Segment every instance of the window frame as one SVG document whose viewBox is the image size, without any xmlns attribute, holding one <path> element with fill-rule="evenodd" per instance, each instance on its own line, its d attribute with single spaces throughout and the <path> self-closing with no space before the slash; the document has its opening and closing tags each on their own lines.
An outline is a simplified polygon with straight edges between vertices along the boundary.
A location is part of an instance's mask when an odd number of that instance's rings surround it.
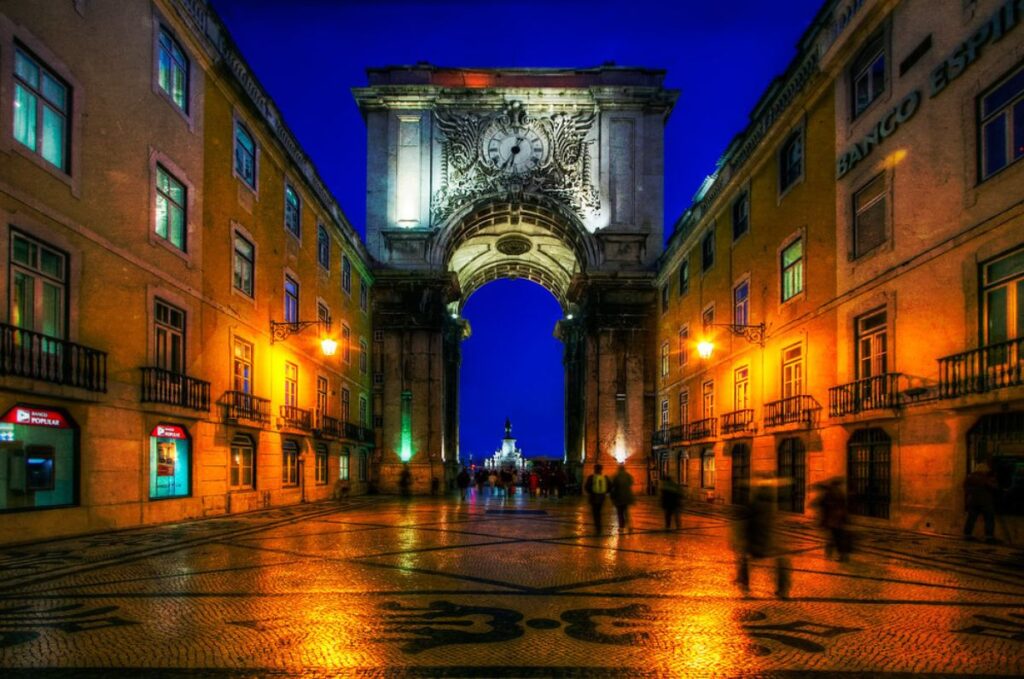
<svg viewBox="0 0 1024 679">
<path fill-rule="evenodd" d="M 326 445 L 322 444 L 317 444 L 314 448 L 314 458 L 315 462 L 314 477 L 314 483 L 321 486 L 329 484 L 329 452 Z"/>
<path fill-rule="evenodd" d="M 323 223 L 318 223 L 317 232 L 317 257 L 318 265 L 329 274 L 330 270 L 330 262 L 331 240 L 330 235 Z"/>
<path fill-rule="evenodd" d="M 678 296 L 682 297 L 689 293 L 690 285 L 690 278 L 689 255 L 687 254 L 680 263 L 677 274 L 678 282 Z"/>
<path fill-rule="evenodd" d="M 669 373 L 669 354 L 670 350 L 669 343 L 666 341 L 662 343 L 660 361 L 660 373 L 662 378 L 666 378 Z"/>
<path fill-rule="evenodd" d="M 72 125 L 75 108 L 74 86 L 44 58 L 38 55 L 34 49 L 15 37 L 10 49 L 10 58 L 4 76 L 10 78 L 11 88 L 10 92 L 11 122 L 9 133 L 15 147 L 32 157 L 40 165 L 49 168 L 52 172 L 70 176 L 74 167 L 72 153 Z M 14 130 L 17 120 L 13 111 L 17 102 L 17 92 L 19 88 L 31 97 L 33 102 L 32 146 L 18 137 Z M 60 130 L 60 165 L 45 156 L 42 146 L 45 136 L 45 111 L 48 109 L 54 112 L 62 123 Z M 19 56 L 35 68 L 38 84 L 31 83 L 18 73 Z M 63 103 L 59 104 L 44 93 L 46 76 L 63 90 Z"/>
<path fill-rule="evenodd" d="M 235 334 L 232 338 L 231 350 L 232 372 L 231 380 L 232 390 L 244 394 L 252 395 L 255 390 L 255 361 L 254 357 L 255 349 L 254 343 L 247 340 Z M 240 380 L 239 367 L 248 368 L 248 389 L 240 388 L 245 384 Z M 238 351 L 240 347 L 247 350 L 247 356 L 240 356 Z"/>
<path fill-rule="evenodd" d="M 231 230 L 232 271 L 231 276 L 231 288 L 233 292 L 255 303 L 256 289 L 256 279 L 257 271 L 255 263 L 257 259 L 257 244 L 248 232 L 236 224 Z M 236 281 L 236 263 L 239 259 L 239 253 L 237 249 L 237 239 L 240 239 L 250 246 L 252 255 L 250 260 L 241 259 L 248 262 L 250 267 L 249 276 L 249 283 L 251 290 L 247 291 L 237 286 Z"/>
<path fill-rule="evenodd" d="M 285 231 L 301 241 L 302 233 L 302 199 L 299 193 L 291 182 L 286 181 L 284 184 L 283 197 L 283 222 Z"/>
<path fill-rule="evenodd" d="M 297 278 L 285 272 L 283 286 L 283 321 L 286 323 L 295 323 L 299 322 L 300 314 L 300 299 L 301 287 Z M 289 283 L 294 287 L 294 294 L 290 294 Z"/>
<path fill-rule="evenodd" d="M 851 122 L 856 120 L 867 111 L 871 109 L 876 102 L 884 99 L 891 84 L 890 70 L 891 64 L 885 33 L 878 33 L 867 41 L 850 63 L 847 73 L 849 104 L 849 114 Z M 857 85 L 863 75 L 867 76 L 872 87 L 873 95 L 860 107 L 857 95 Z M 875 91 L 874 84 L 874 66 L 880 58 L 882 62 L 881 71 L 882 83 L 881 88 Z"/>
<path fill-rule="evenodd" d="M 689 389 L 684 387 L 679 391 L 677 399 L 677 415 L 679 419 L 679 424 L 684 427 L 689 424 Z"/>
<path fill-rule="evenodd" d="M 716 482 L 715 456 L 713 448 L 706 447 L 702 449 L 700 456 L 701 466 L 701 477 L 700 481 L 702 489 L 714 490 Z"/>
<path fill-rule="evenodd" d="M 352 267 L 350 259 L 346 253 L 342 253 L 341 268 L 341 287 L 344 292 L 351 297 L 352 281 Z"/>
<path fill-rule="evenodd" d="M 299 365 L 290 361 L 283 361 L 283 368 L 283 406 L 294 408 L 299 408 Z"/>
<path fill-rule="evenodd" d="M 369 355 L 368 342 L 364 337 L 360 337 L 359 342 L 359 361 L 358 359 L 360 373 L 364 375 L 368 373 L 369 367 Z"/>
<path fill-rule="evenodd" d="M 733 286 L 732 295 L 733 300 L 732 309 L 732 323 L 738 325 L 750 325 L 750 276 L 744 276 Z M 741 301 L 737 296 L 741 289 L 745 289 L 745 294 Z"/>
<path fill-rule="evenodd" d="M 7 304 L 7 322 L 13 326 L 63 340 L 71 338 L 70 328 L 72 317 L 71 295 L 74 272 L 70 252 L 33 233 L 11 226 L 7 233 L 7 279 L 8 283 Z M 14 277 L 19 270 L 33 279 L 33 315 L 31 327 L 22 324 L 13 317 L 16 306 L 14 298 L 15 290 Z M 58 315 L 61 331 L 56 335 L 43 332 L 43 325 L 46 314 L 41 312 L 45 304 L 45 297 L 41 292 L 42 286 L 49 284 L 58 289 L 61 306 Z M 30 265 L 16 261 L 14 255 L 14 238 L 20 238 L 36 248 L 36 264 Z M 43 270 L 41 262 L 41 254 L 44 249 L 61 258 L 61 279 Z"/>
<path fill-rule="evenodd" d="M 749 396 L 750 374 L 749 365 L 745 364 L 735 368 L 733 372 L 734 382 L 734 411 L 746 410 L 750 409 L 750 400 Z"/>
<path fill-rule="evenodd" d="M 153 233 L 157 239 L 168 247 L 186 254 L 189 252 L 189 202 L 192 194 L 186 183 L 178 179 L 177 175 L 167 168 L 165 163 L 159 161 L 155 161 L 154 181 L 154 224 Z M 173 207 L 177 207 L 181 213 L 181 245 L 176 244 L 171 237 L 170 229 L 171 225 L 170 212 Z M 184 199 L 180 204 L 174 200 L 170 193 L 166 193 L 162 190 L 160 180 L 162 174 L 166 177 L 173 190 L 175 183 L 181 191 Z M 169 204 L 168 217 L 165 225 L 166 235 L 161 235 L 159 231 L 160 226 L 158 205 L 162 199 Z"/>
<path fill-rule="evenodd" d="M 715 228 L 713 224 L 706 233 L 701 238 L 701 272 L 703 276 L 714 268 L 716 256 Z"/>
<path fill-rule="evenodd" d="M 343 354 L 342 357 L 345 364 L 351 364 L 352 344 L 352 333 L 351 328 L 347 323 L 342 323 L 341 341 Z"/>
<path fill-rule="evenodd" d="M 231 164 L 233 174 L 240 182 L 258 196 L 260 150 L 260 146 L 250 127 L 243 122 L 240 117 L 236 116 L 233 121 L 233 147 Z M 238 164 L 239 156 L 239 131 L 244 132 L 253 145 L 251 156 L 253 177 L 251 183 L 239 170 Z"/>
<path fill-rule="evenodd" d="M 980 263 L 978 276 L 979 290 L 979 340 L 980 346 L 986 347 L 1024 337 L 1024 318 L 1017 316 L 1017 310 L 1023 305 L 1021 300 L 1017 298 L 1018 292 L 1017 288 L 1024 283 L 1024 272 L 1012 271 L 1006 275 L 995 277 L 990 275 L 991 267 L 997 263 L 1017 257 L 1024 257 L 1024 246 L 1017 246 L 1004 251 Z M 990 294 L 999 289 L 1006 289 L 1005 304 L 1006 304 L 1005 329 L 1006 338 L 993 342 L 991 335 L 992 329 L 992 320 Z"/>
<path fill-rule="evenodd" d="M 179 375 L 186 374 L 187 357 L 188 317 L 188 310 L 161 296 L 157 295 L 153 297 L 152 314 L 153 350 L 152 354 L 154 367 Z M 169 320 L 161 320 L 160 308 L 167 309 L 167 316 L 176 313 L 180 315 L 180 326 L 176 326 Z M 161 359 L 162 355 L 169 357 L 171 364 L 166 366 Z M 171 341 L 166 351 L 161 350 L 167 340 Z M 173 349 L 177 338 L 177 351 Z"/>
<path fill-rule="evenodd" d="M 732 226 L 732 239 L 734 243 L 750 232 L 750 193 L 749 188 L 744 188 L 739 193 L 732 203 L 730 207 Z M 743 212 L 742 218 L 743 230 L 738 232 L 737 227 L 739 222 L 737 218 L 737 212 L 741 207 Z"/>
<path fill-rule="evenodd" d="M 801 341 L 782 347 L 780 354 L 780 398 L 784 399 L 799 396 L 807 393 L 806 355 Z"/>
<path fill-rule="evenodd" d="M 873 175 L 851 192 L 850 197 L 851 230 L 850 259 L 855 260 L 875 252 L 887 244 L 891 240 L 890 216 L 889 183 L 887 173 L 883 171 Z M 882 204 L 882 237 L 878 242 L 865 249 L 861 250 L 859 246 L 859 225 L 861 216 L 880 203 Z M 858 206 L 858 200 L 860 195 L 868 191 L 876 181 L 881 181 L 881 190 L 863 206 Z"/>
<path fill-rule="evenodd" d="M 806 144 L 804 136 L 804 125 L 800 124 L 788 133 L 781 144 L 777 153 L 776 164 L 778 179 L 778 193 L 780 201 L 789 192 L 803 181 L 806 173 Z M 787 174 L 792 164 L 789 160 L 787 150 L 794 144 L 799 144 L 799 171 L 791 177 Z"/>
<path fill-rule="evenodd" d="M 714 379 L 703 380 L 701 385 L 702 401 L 702 419 L 711 419 L 715 417 L 715 391 Z"/>
<path fill-rule="evenodd" d="M 234 435 L 228 448 L 228 455 L 229 459 L 227 481 L 229 492 L 242 492 L 255 490 L 257 486 L 257 443 L 253 436 L 239 433 Z M 249 451 L 248 464 L 235 464 L 235 452 L 236 448 L 240 449 L 244 448 Z M 248 483 L 243 482 L 243 472 L 246 468 L 249 473 L 250 479 Z M 232 479 L 236 474 L 237 469 L 238 483 L 233 483 Z M 247 443 L 242 444 L 243 438 Z"/>
<path fill-rule="evenodd" d="M 163 97 L 191 125 L 193 106 L 193 59 L 174 30 L 163 19 L 157 19 L 155 23 L 154 54 L 154 91 Z M 161 56 L 163 52 L 163 45 L 161 40 L 165 35 L 172 47 L 176 47 L 184 61 L 184 101 L 179 103 L 171 92 L 161 84 Z M 170 61 L 174 61 L 172 53 Z"/>
<path fill-rule="evenodd" d="M 293 439 L 287 438 L 282 441 L 282 467 L 281 482 L 282 488 L 289 488 L 298 487 L 300 482 L 299 473 L 299 460 L 301 448 L 299 444 Z"/>
<path fill-rule="evenodd" d="M 690 339 L 689 324 L 683 324 L 678 331 L 678 341 L 679 345 L 678 350 L 678 364 L 681 368 L 686 366 L 689 362 L 689 349 Z"/>
<path fill-rule="evenodd" d="M 358 277 L 360 286 L 359 291 L 359 304 L 360 310 L 364 313 L 368 313 L 368 304 L 369 286 L 367 285 L 366 278 L 360 274 Z"/>
<path fill-rule="evenodd" d="M 780 304 L 785 304 L 801 298 L 806 294 L 806 270 L 805 261 L 807 256 L 806 251 L 806 240 L 802 232 L 797 235 L 788 239 L 783 245 L 779 247 L 778 253 L 780 294 Z M 799 267 L 799 288 L 786 297 L 786 274 L 792 269 Z M 785 253 L 799 242 L 801 251 L 798 259 L 788 265 L 785 264 Z"/>
<path fill-rule="evenodd" d="M 1012 140 L 1013 127 L 1013 111 L 1019 106 L 1024 108 L 1024 84 L 1019 92 L 1009 97 L 1005 104 L 992 113 L 985 115 L 985 98 L 995 93 L 1000 87 L 1008 84 L 1018 76 L 1024 81 L 1024 61 L 1020 61 L 977 95 L 975 106 L 976 112 L 975 124 L 977 139 L 977 183 L 981 184 L 999 175 L 1024 158 L 1024 153 L 1013 158 L 1014 147 L 1024 144 L 1024 139 Z M 989 172 L 987 168 L 988 145 L 986 141 L 986 128 L 997 119 L 1004 119 L 1006 123 L 1004 128 L 1003 149 L 1006 163 Z"/>
<path fill-rule="evenodd" d="M 342 448 L 341 452 L 339 454 L 339 465 L 338 480 L 343 481 L 351 481 L 351 451 L 347 446 Z"/>
</svg>

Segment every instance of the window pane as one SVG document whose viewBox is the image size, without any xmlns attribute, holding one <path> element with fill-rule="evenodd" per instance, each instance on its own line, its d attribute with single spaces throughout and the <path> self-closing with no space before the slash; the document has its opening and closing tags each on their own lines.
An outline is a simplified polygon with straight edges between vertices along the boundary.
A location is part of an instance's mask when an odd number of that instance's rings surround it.
<svg viewBox="0 0 1024 679">
<path fill-rule="evenodd" d="M 1011 141 L 1012 145 L 1013 158 L 1016 159 L 1024 156 L 1024 98 L 1013 107 L 1013 133 Z"/>
<path fill-rule="evenodd" d="M 64 169 L 64 118 L 48 106 L 43 106 L 43 113 L 41 155 L 49 162 L 59 168 Z"/>
<path fill-rule="evenodd" d="M 45 334 L 54 337 L 63 337 L 63 291 L 61 287 L 48 283 L 43 283 L 43 314 L 41 331 Z"/>
<path fill-rule="evenodd" d="M 998 111 L 1005 106 L 1018 95 L 1024 92 L 1024 69 L 1021 69 L 996 89 L 983 98 L 982 111 L 982 117 L 985 118 Z"/>
<path fill-rule="evenodd" d="M 991 175 L 1002 168 L 1007 164 L 1006 147 L 1007 122 L 1006 116 L 1001 114 L 983 127 L 984 161 L 984 172 L 985 176 Z"/>
<path fill-rule="evenodd" d="M 856 215 L 855 230 L 855 254 L 858 256 L 867 252 L 884 243 L 885 239 L 885 225 L 886 203 L 885 199 L 880 199 Z"/>
<path fill-rule="evenodd" d="M 993 283 L 1008 278 L 1024 274 L 1024 248 L 1010 255 L 990 264 L 986 268 L 986 283 Z"/>
<path fill-rule="evenodd" d="M 62 113 L 66 111 L 66 87 L 48 74 L 43 72 L 42 93 L 45 99 L 52 103 L 56 109 Z"/>
<path fill-rule="evenodd" d="M 1002 342 L 1008 339 L 1007 314 L 1007 287 L 1002 287 L 989 292 L 986 299 L 988 312 L 987 327 L 987 344 L 992 344 Z"/>
<path fill-rule="evenodd" d="M 20 143 L 33 150 L 36 150 L 36 97 L 26 90 L 19 84 L 15 85 L 13 132 L 15 139 Z"/>
<path fill-rule="evenodd" d="M 35 63 L 19 50 L 15 50 L 15 74 L 22 79 L 33 88 L 39 88 L 39 68 Z"/>
<path fill-rule="evenodd" d="M 183 250 L 185 245 L 184 232 L 184 223 L 183 212 L 179 206 L 172 206 L 170 210 L 170 228 L 169 239 L 172 244 Z"/>
<path fill-rule="evenodd" d="M 13 303 L 11 311 L 11 319 L 14 326 L 22 328 L 34 329 L 34 278 L 20 272 L 14 272 Z"/>
<path fill-rule="evenodd" d="M 797 240 L 791 245 L 784 249 L 782 257 L 783 261 L 783 265 L 787 267 L 800 259 L 802 255 L 802 240 Z"/>
<path fill-rule="evenodd" d="M 162 194 L 158 193 L 156 197 L 156 219 L 155 230 L 158 235 L 163 238 L 167 238 L 168 234 L 168 230 L 167 226 L 168 220 L 168 201 Z"/>
</svg>

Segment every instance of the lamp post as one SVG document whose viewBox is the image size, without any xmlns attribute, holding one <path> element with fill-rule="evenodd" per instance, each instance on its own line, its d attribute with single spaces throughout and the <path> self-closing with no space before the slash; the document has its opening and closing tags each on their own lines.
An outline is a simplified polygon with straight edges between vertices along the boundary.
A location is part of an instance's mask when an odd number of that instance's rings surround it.
<svg viewBox="0 0 1024 679">
<path fill-rule="evenodd" d="M 763 348 L 765 345 L 766 327 L 763 322 L 757 325 L 737 324 L 709 324 L 704 327 L 721 327 L 726 328 L 734 335 L 742 337 L 750 343 L 757 344 Z M 707 359 L 711 357 L 714 349 L 714 344 L 709 340 L 705 339 L 697 343 L 698 355 L 703 359 Z"/>
<path fill-rule="evenodd" d="M 271 334 L 271 344 L 284 340 L 293 335 L 297 334 L 314 325 L 320 326 L 324 335 L 320 340 L 321 350 L 325 356 L 332 356 L 336 353 L 338 345 L 337 341 L 326 335 L 331 326 L 331 321 L 320 320 L 312 321 L 278 322 L 270 320 Z"/>
</svg>

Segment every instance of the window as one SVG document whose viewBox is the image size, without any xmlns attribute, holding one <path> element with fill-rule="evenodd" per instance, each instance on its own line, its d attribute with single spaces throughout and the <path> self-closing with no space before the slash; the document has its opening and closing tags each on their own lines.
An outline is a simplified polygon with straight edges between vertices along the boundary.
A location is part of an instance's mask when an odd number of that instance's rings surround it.
<svg viewBox="0 0 1024 679">
<path fill-rule="evenodd" d="M 792 132 L 783 144 L 779 153 L 779 190 L 780 194 L 785 192 L 802 177 L 803 169 L 803 148 L 802 129 Z"/>
<path fill-rule="evenodd" d="M 787 301 L 804 291 L 803 250 L 802 238 L 798 238 L 784 248 L 781 253 L 781 293 L 783 302 Z"/>
<path fill-rule="evenodd" d="M 689 330 L 688 326 L 684 326 L 679 330 L 678 339 L 679 344 L 678 351 L 678 362 L 681 367 L 688 363 L 689 345 Z"/>
<path fill-rule="evenodd" d="M 328 413 L 328 380 L 326 377 L 317 375 L 317 380 L 316 391 L 317 401 L 316 399 L 317 406 L 316 407 L 318 418 Z"/>
<path fill-rule="evenodd" d="M 850 72 L 852 113 L 854 119 L 885 91 L 885 53 L 880 39 L 876 39 L 866 47 L 854 62 Z"/>
<path fill-rule="evenodd" d="M 792 480 L 792 483 L 781 483 L 778 487 L 778 505 L 781 510 L 798 513 L 803 513 L 804 507 L 806 476 L 806 459 L 804 443 L 799 438 L 787 438 L 780 442 L 778 450 L 777 468 L 780 479 L 787 480 Z"/>
<path fill-rule="evenodd" d="M 233 342 L 233 389 L 238 392 L 249 394 L 253 394 L 253 344 L 236 337 Z"/>
<path fill-rule="evenodd" d="M 235 148 L 234 169 L 239 178 L 251 188 L 256 189 L 256 144 L 250 132 L 240 122 L 236 121 L 235 126 Z"/>
<path fill-rule="evenodd" d="M 890 492 L 891 439 L 881 428 L 855 430 L 848 443 L 848 507 L 851 514 L 879 518 L 889 518 Z"/>
<path fill-rule="evenodd" d="M 229 471 L 229 486 L 231 490 L 240 490 L 254 488 L 254 476 L 255 446 L 252 438 L 247 435 L 239 434 L 232 438 Z"/>
<path fill-rule="evenodd" d="M 320 331 L 325 334 L 330 328 L 332 324 L 331 314 L 329 308 L 322 302 L 318 301 L 317 306 L 317 318 L 320 325 Z"/>
<path fill-rule="evenodd" d="M 688 454 L 684 449 L 677 454 L 677 482 L 686 487 L 689 483 Z"/>
<path fill-rule="evenodd" d="M 886 311 L 882 309 L 870 313 L 856 319 L 856 371 L 858 380 L 874 377 L 887 373 L 887 324 Z"/>
<path fill-rule="evenodd" d="M 981 177 L 983 181 L 1024 156 L 1024 66 L 1021 66 L 982 95 L 979 108 L 980 153 Z"/>
<path fill-rule="evenodd" d="M 158 86 L 180 110 L 187 114 L 189 103 L 189 61 L 180 45 L 165 28 L 161 27 L 159 32 L 158 47 Z"/>
<path fill-rule="evenodd" d="M 17 327 L 40 333 L 49 337 L 63 339 L 65 335 L 68 264 L 66 255 L 44 243 L 21 233 L 11 230 L 10 284 L 9 288 L 11 296 L 9 310 L 11 324 Z"/>
<path fill-rule="evenodd" d="M 341 419 L 346 423 L 350 422 L 350 391 L 347 387 L 342 387 L 341 394 Z"/>
<path fill-rule="evenodd" d="M 284 362 L 284 405 L 287 407 L 297 407 L 298 403 L 298 366 L 290 362 Z"/>
<path fill-rule="evenodd" d="M 41 157 L 50 164 L 66 173 L 70 173 L 69 162 L 68 120 L 70 111 L 70 88 L 63 80 L 18 45 L 14 50 L 14 68 L 13 135 L 18 142 Z"/>
<path fill-rule="evenodd" d="M 290 276 L 286 275 L 284 283 L 284 322 L 291 323 L 297 323 L 299 319 L 299 284 Z"/>
<path fill-rule="evenodd" d="M 715 458 L 713 449 L 704 449 L 701 454 L 701 488 L 712 489 L 715 487 Z"/>
<path fill-rule="evenodd" d="M 361 482 L 366 482 L 368 478 L 368 457 L 366 451 L 360 450 L 358 458 L 358 480 Z"/>
<path fill-rule="evenodd" d="M 350 480 L 350 451 L 346 446 L 342 451 L 339 457 L 339 480 L 346 481 Z"/>
<path fill-rule="evenodd" d="M 1024 247 L 988 263 L 983 266 L 984 331 L 984 343 L 988 346 L 1024 337 Z M 998 356 L 990 355 L 988 360 L 1003 363 Z"/>
<path fill-rule="evenodd" d="M 685 295 L 689 290 L 690 279 L 689 268 L 689 259 L 688 257 L 681 262 L 678 272 L 678 278 L 679 296 Z"/>
<path fill-rule="evenodd" d="M 714 230 L 712 229 L 707 232 L 703 237 L 701 243 L 702 267 L 702 271 L 706 272 L 712 268 L 714 264 L 715 253 Z"/>
<path fill-rule="evenodd" d="M 859 257 L 885 242 L 886 238 L 886 191 L 884 174 L 880 174 L 871 180 L 853 195 L 853 237 L 854 257 Z"/>
<path fill-rule="evenodd" d="M 185 312 L 157 298 L 155 302 L 155 325 L 154 330 L 156 367 L 178 374 L 184 373 L 185 343 Z"/>
<path fill-rule="evenodd" d="M 149 440 L 149 464 L 150 498 L 187 497 L 190 493 L 191 467 L 191 437 L 184 427 L 168 423 L 157 425 L 151 430 Z"/>
<path fill-rule="evenodd" d="M 351 363 L 352 342 L 351 335 L 351 330 L 349 326 L 343 323 L 342 328 L 342 341 L 343 359 L 346 364 Z"/>
<path fill-rule="evenodd" d="M 358 422 L 360 427 L 366 428 L 368 425 L 368 402 L 365 396 L 360 396 L 358 404 L 359 416 Z"/>
<path fill-rule="evenodd" d="M 689 393 L 687 389 L 684 389 L 680 391 L 678 398 L 679 424 L 686 426 L 689 422 L 688 397 Z"/>
<path fill-rule="evenodd" d="M 746 444 L 740 443 L 733 446 L 731 452 L 732 461 L 731 470 L 732 492 L 732 504 L 745 505 L 749 502 L 750 469 L 750 449 Z"/>
<path fill-rule="evenodd" d="M 328 451 L 326 446 L 321 444 L 316 446 L 315 451 L 315 473 L 314 477 L 316 485 L 325 485 L 328 481 Z"/>
<path fill-rule="evenodd" d="M 158 164 L 156 168 L 156 199 L 155 230 L 157 235 L 182 251 L 186 251 L 186 190 L 183 184 L 162 166 Z"/>
<path fill-rule="evenodd" d="M 325 227 L 321 223 L 318 227 L 317 249 L 318 257 L 318 262 L 320 266 L 329 271 L 330 267 L 330 237 Z"/>
<path fill-rule="evenodd" d="M 286 184 L 284 197 L 285 217 L 285 229 L 297 237 L 301 237 L 301 203 L 298 194 L 291 185 Z"/>
<path fill-rule="evenodd" d="M 661 312 L 666 313 L 669 308 L 669 288 L 667 284 L 662 286 L 660 290 Z"/>
<path fill-rule="evenodd" d="M 743 366 L 734 370 L 734 409 L 738 411 L 748 409 L 749 405 L 749 370 L 748 366 Z"/>
<path fill-rule="evenodd" d="M 787 398 L 802 395 L 803 383 L 803 363 L 802 346 L 798 344 L 784 349 L 782 355 L 782 397 Z"/>
<path fill-rule="evenodd" d="M 366 312 L 368 309 L 368 293 L 369 289 L 366 281 L 361 275 L 359 278 L 359 304 L 361 311 Z"/>
<path fill-rule="evenodd" d="M 703 419 L 710 419 L 714 417 L 714 384 L 713 380 L 707 380 L 702 385 L 703 413 Z"/>
<path fill-rule="evenodd" d="M 359 344 L 359 369 L 361 374 L 366 374 L 368 371 L 368 345 L 365 339 L 360 339 Z"/>
<path fill-rule="evenodd" d="M 669 401 L 665 398 L 661 403 L 660 425 L 663 430 L 669 426 Z"/>
<path fill-rule="evenodd" d="M 736 240 L 749 231 L 749 193 L 746 191 L 742 191 L 732 204 L 732 215 L 733 239 Z"/>
<path fill-rule="evenodd" d="M 296 441 L 289 439 L 285 439 L 282 443 L 282 486 L 294 486 L 298 485 L 298 468 L 299 446 Z"/>
<path fill-rule="evenodd" d="M 749 322 L 749 280 L 744 280 L 735 287 L 733 291 L 733 323 L 739 325 L 747 325 Z"/>
<path fill-rule="evenodd" d="M 347 293 L 351 294 L 351 277 L 352 279 L 351 263 L 347 255 L 342 254 L 342 281 L 341 279 L 342 289 Z"/>
<path fill-rule="evenodd" d="M 233 285 L 235 289 L 249 297 L 254 297 L 254 266 L 255 250 L 253 244 L 237 232 L 234 232 L 233 278 Z"/>
<path fill-rule="evenodd" d="M 715 319 L 715 308 L 713 304 L 711 304 L 702 312 L 702 325 L 703 329 L 706 333 L 710 327 L 714 325 Z"/>
<path fill-rule="evenodd" d="M 666 342 L 662 344 L 661 351 L 661 376 L 664 377 L 668 375 L 669 369 L 669 344 Z"/>
</svg>

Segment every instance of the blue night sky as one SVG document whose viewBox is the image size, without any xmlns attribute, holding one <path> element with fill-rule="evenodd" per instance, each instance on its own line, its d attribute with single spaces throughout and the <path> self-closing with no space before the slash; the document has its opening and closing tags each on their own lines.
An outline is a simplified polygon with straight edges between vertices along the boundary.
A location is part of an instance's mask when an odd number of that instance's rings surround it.
<svg viewBox="0 0 1024 679">
<path fill-rule="evenodd" d="M 620 65 L 666 69 L 666 86 L 682 91 L 666 127 L 665 192 L 665 236 L 732 137 L 742 129 L 758 97 L 795 55 L 795 44 L 825 0 L 625 1 L 446 2 L 313 0 L 211 0 L 242 51 L 360 235 L 365 231 L 365 188 L 366 130 L 349 89 L 366 84 L 364 68 L 424 61 L 443 66 L 500 67 L 592 67 L 610 61 Z M 561 312 L 554 298 L 536 284 L 518 280 L 493 282 L 472 295 L 463 311 L 474 333 L 464 344 L 461 404 L 461 450 L 478 460 L 498 449 L 506 415 L 513 419 L 514 433 L 526 455 L 562 456 L 563 448 L 563 378 L 560 343 L 551 336 Z"/>
</svg>

